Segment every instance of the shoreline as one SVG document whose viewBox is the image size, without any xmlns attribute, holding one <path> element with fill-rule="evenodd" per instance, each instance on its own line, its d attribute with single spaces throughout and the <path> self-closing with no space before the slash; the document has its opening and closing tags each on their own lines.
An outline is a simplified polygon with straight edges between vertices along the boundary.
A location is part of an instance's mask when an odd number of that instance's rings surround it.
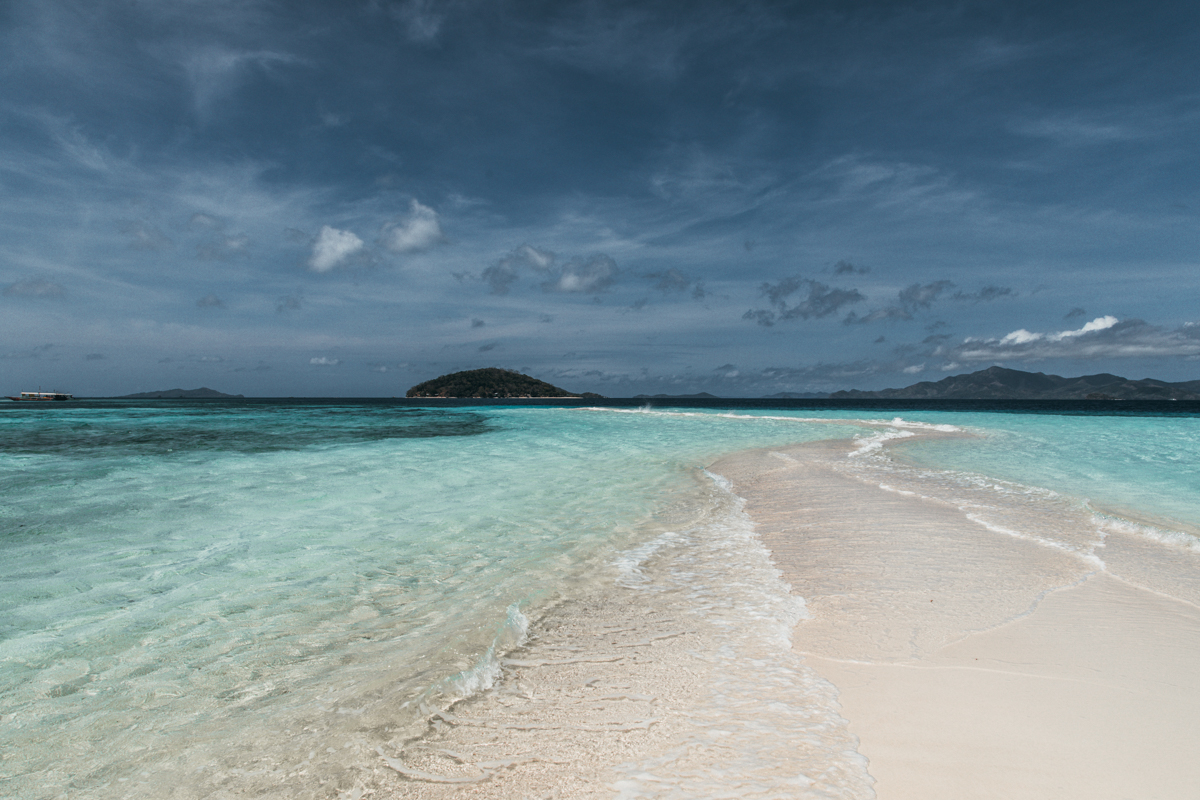
<svg viewBox="0 0 1200 800">
<path fill-rule="evenodd" d="M 803 602 L 791 595 L 726 480 L 708 470 L 697 470 L 703 513 L 620 554 L 610 582 L 562 600 L 528 626 L 528 639 L 499 659 L 504 668 L 495 685 L 433 714 L 428 730 L 418 737 L 387 742 L 374 749 L 368 773 L 341 787 L 342 796 L 355 800 L 363 794 L 445 800 L 456 797 L 636 798 L 651 797 L 872 798 L 866 764 L 838 711 L 833 686 L 809 667 L 790 645 L 790 631 L 806 614 Z"/>
<path fill-rule="evenodd" d="M 813 617 L 796 625 L 792 644 L 811 667 L 837 687 L 842 713 L 868 762 L 879 800 L 963 800 L 967 798 L 1091 799 L 1179 798 L 1200 782 L 1200 768 L 1189 755 L 1200 717 L 1200 682 L 1192 676 L 1195 654 L 1200 653 L 1200 610 L 1179 584 L 1181 566 L 1128 576 L 1108 572 L 1111 564 L 1131 564 L 1125 550 L 1147 551 L 1147 542 L 1091 530 L 1040 531 L 1036 517 L 1004 509 L 1019 524 L 1015 530 L 991 524 L 895 474 L 882 486 L 877 472 L 847 473 L 845 456 L 852 443 L 823 443 L 730 454 L 710 467 L 730 480 L 784 578 L 806 602 Z M 1091 522 L 1080 515 L 1064 527 L 1079 527 Z"/>
</svg>

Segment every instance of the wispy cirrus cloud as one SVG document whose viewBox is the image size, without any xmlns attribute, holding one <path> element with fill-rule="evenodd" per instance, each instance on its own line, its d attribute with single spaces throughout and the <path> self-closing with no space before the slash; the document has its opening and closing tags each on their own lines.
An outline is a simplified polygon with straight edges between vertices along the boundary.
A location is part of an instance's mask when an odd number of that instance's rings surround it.
<svg viewBox="0 0 1200 800">
<path fill-rule="evenodd" d="M 155 226 L 145 222 L 130 220 L 124 220 L 117 223 L 117 228 L 119 232 L 129 237 L 129 247 L 134 250 L 157 251 L 171 247 L 174 242 Z"/>
<path fill-rule="evenodd" d="M 15 282 L 5 287 L 2 293 L 5 296 L 14 297 L 44 299 L 60 299 L 66 296 L 66 290 L 59 284 L 40 278 L 30 278 Z"/>
<path fill-rule="evenodd" d="M 269 77 L 276 68 L 304 64 L 304 60 L 288 53 L 269 50 L 239 50 L 215 45 L 197 48 L 183 57 L 182 65 L 192 91 L 196 111 L 202 116 L 208 116 L 225 96 L 235 91 L 254 71 Z"/>
</svg>

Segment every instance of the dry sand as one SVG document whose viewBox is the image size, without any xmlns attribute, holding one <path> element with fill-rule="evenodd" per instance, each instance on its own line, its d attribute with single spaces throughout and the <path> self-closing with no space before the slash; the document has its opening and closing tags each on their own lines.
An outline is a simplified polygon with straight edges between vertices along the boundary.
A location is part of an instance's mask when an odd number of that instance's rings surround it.
<svg viewBox="0 0 1200 800">
<path fill-rule="evenodd" d="M 1200 670 L 1200 608 L 1186 600 L 1197 581 L 1171 593 L 1171 584 L 1197 575 L 1194 554 L 1164 554 L 1173 571 L 1135 585 L 1078 553 L 986 529 L 952 504 L 883 489 L 836 468 L 845 458 L 846 444 L 822 444 L 730 455 L 711 468 L 730 479 L 787 581 L 807 600 L 814 617 L 798 625 L 793 642 L 809 664 L 838 688 L 843 713 L 869 762 L 879 800 L 968 800 L 972 798 L 1125 800 L 1200 797 Z M 1130 549 L 1112 538 L 1098 552 L 1110 565 L 1123 563 Z M 1088 516 L 1056 523 L 1077 526 L 1079 542 L 1098 534 Z"/>
</svg>

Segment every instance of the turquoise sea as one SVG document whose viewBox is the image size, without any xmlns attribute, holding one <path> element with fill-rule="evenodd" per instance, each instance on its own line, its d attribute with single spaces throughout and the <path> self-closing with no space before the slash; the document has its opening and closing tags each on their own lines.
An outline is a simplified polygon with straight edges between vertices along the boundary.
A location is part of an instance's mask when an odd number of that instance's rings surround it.
<svg viewBox="0 0 1200 800">
<path fill-rule="evenodd" d="M 943 407 L 725 402 L 709 406 L 417 405 L 410 401 L 95 401 L 0 408 L 0 795 L 14 799 L 231 796 L 350 797 L 390 743 L 418 740 L 441 710 L 494 686 L 510 653 L 576 598 L 637 593 L 638 604 L 693 603 L 695 614 L 721 628 L 735 613 L 761 641 L 739 644 L 759 654 L 787 647 L 788 631 L 804 614 L 803 603 L 745 554 L 758 546 L 736 500 L 706 467 L 723 453 L 825 439 L 860 439 L 857 457 L 880 483 L 907 475 L 932 491 L 1025 492 L 1042 517 L 1067 507 L 1091 515 L 1097 530 L 1121 530 L 1176 560 L 1200 557 L 1200 409 L 1184 406 L 965 404 Z M 863 767 L 837 738 L 832 705 L 816 730 L 829 732 L 828 759 L 844 758 L 820 796 L 869 797 L 852 774 Z M 765 738 L 787 733 L 786 708 L 757 714 Z M 802 668 L 780 660 L 777 680 L 812 687 Z M 714 703 L 710 723 L 719 728 L 741 711 Z M 1010 516 L 996 529 L 1021 534 L 1022 519 Z M 673 780 L 671 763 L 655 763 L 664 787 Z M 780 796 L 776 785 L 738 796 Z M 931 430 L 967 435 L 921 440 Z M 680 584 L 686 562 L 687 592 L 666 589 Z"/>
</svg>

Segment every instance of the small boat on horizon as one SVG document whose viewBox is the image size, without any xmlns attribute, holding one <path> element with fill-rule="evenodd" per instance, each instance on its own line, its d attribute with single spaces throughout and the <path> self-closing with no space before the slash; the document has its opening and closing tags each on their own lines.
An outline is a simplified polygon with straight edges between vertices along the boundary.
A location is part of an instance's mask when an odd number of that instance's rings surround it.
<svg viewBox="0 0 1200 800">
<path fill-rule="evenodd" d="M 7 396 L 8 399 L 15 401 L 65 401 L 73 399 L 73 395 L 68 393 L 56 392 L 47 392 L 38 391 L 34 392 L 21 392 L 19 396 Z"/>
</svg>

